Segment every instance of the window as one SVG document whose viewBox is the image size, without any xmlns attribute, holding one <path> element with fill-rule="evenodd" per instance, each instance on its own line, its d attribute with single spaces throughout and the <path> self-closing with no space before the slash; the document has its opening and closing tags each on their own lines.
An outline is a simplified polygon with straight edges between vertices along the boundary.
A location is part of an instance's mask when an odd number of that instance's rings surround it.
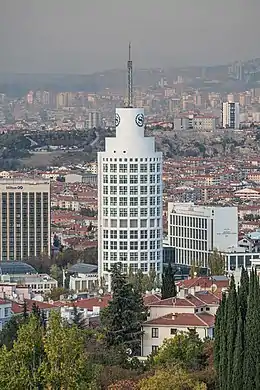
<svg viewBox="0 0 260 390">
<path fill-rule="evenodd" d="M 120 231 L 120 239 L 123 240 L 127 240 L 127 231 Z"/>
<path fill-rule="evenodd" d="M 110 164 L 110 172 L 112 173 L 116 173 L 117 171 L 117 164 Z"/>
<path fill-rule="evenodd" d="M 119 252 L 119 261 L 122 262 L 126 262 L 127 260 L 127 258 L 128 254 L 124 252 Z"/>
<path fill-rule="evenodd" d="M 130 228 L 137 228 L 138 226 L 138 220 L 134 219 L 132 220 L 130 220 Z"/>
<path fill-rule="evenodd" d="M 130 164 L 130 173 L 137 173 L 138 171 L 138 164 Z"/>
<path fill-rule="evenodd" d="M 110 194 L 112 195 L 116 195 L 117 193 L 117 187 L 115 186 L 110 186 Z"/>
<path fill-rule="evenodd" d="M 111 252 L 110 254 L 110 258 L 111 262 L 116 262 L 117 260 L 117 252 Z"/>
<path fill-rule="evenodd" d="M 143 184 L 147 183 L 147 175 L 141 175 L 140 178 L 140 183 Z"/>
<path fill-rule="evenodd" d="M 108 271 L 108 263 L 104 263 L 103 265 L 103 269 L 104 271 Z"/>
<path fill-rule="evenodd" d="M 108 216 L 108 210 L 109 209 L 105 208 L 103 210 L 103 216 Z"/>
<path fill-rule="evenodd" d="M 142 219 L 140 222 L 140 227 L 142 228 L 146 228 L 147 226 L 147 220 L 146 219 Z"/>
<path fill-rule="evenodd" d="M 140 257 L 141 261 L 147 261 L 148 259 L 148 257 L 147 252 L 141 252 L 141 253 Z"/>
<path fill-rule="evenodd" d="M 117 176 L 115 175 L 110 175 L 110 183 L 113 184 L 117 184 Z"/>
<path fill-rule="evenodd" d="M 119 200 L 119 205 L 122 206 L 127 206 L 128 202 L 127 203 L 128 199 L 127 197 L 120 197 Z"/>
<path fill-rule="evenodd" d="M 152 328 L 152 338 L 158 338 L 159 336 L 159 328 Z"/>
<path fill-rule="evenodd" d="M 119 194 L 122 195 L 127 195 L 127 186 L 120 186 L 119 189 Z"/>
<path fill-rule="evenodd" d="M 119 216 L 122 217 L 127 217 L 128 213 L 128 210 L 125 208 L 120 208 L 119 211 Z"/>
<path fill-rule="evenodd" d="M 157 183 L 160 183 L 161 181 L 161 176 L 159 175 L 157 175 Z"/>
<path fill-rule="evenodd" d="M 143 250 L 147 250 L 147 241 L 141 241 L 141 242 L 140 246 L 141 245 L 140 249 Z"/>
<path fill-rule="evenodd" d="M 150 233 L 150 238 L 153 239 L 155 238 L 155 230 L 151 230 Z"/>
<path fill-rule="evenodd" d="M 134 230 L 130 231 L 130 239 L 133 239 L 131 240 L 136 239 L 134 240 L 138 239 L 138 231 L 137 230 Z"/>
<path fill-rule="evenodd" d="M 130 241 L 130 250 L 138 250 L 138 241 Z"/>
<path fill-rule="evenodd" d="M 153 183 L 154 185 L 155 181 L 155 175 L 150 175 L 150 183 Z"/>
<path fill-rule="evenodd" d="M 177 329 L 171 328 L 170 331 L 171 336 L 172 335 L 176 335 L 177 333 Z"/>
<path fill-rule="evenodd" d="M 117 239 L 117 230 L 111 230 L 110 233 L 110 238 L 113 239 Z"/>
<path fill-rule="evenodd" d="M 138 253 L 135 252 L 131 253 L 130 251 L 130 261 L 138 261 Z"/>
<path fill-rule="evenodd" d="M 147 272 L 148 271 L 148 267 L 147 263 L 141 263 L 141 271 L 143 272 Z"/>
<path fill-rule="evenodd" d="M 130 197 L 130 206 L 138 206 L 138 198 L 136 197 Z"/>
<path fill-rule="evenodd" d="M 155 186 L 150 186 L 150 194 L 154 195 L 155 193 Z"/>
<path fill-rule="evenodd" d="M 150 208 L 150 215 L 151 217 L 155 217 L 155 208 Z"/>
<path fill-rule="evenodd" d="M 108 249 L 108 241 L 104 241 L 103 244 L 103 249 Z"/>
<path fill-rule="evenodd" d="M 117 250 L 117 241 L 111 241 L 110 244 L 110 249 L 113 250 Z"/>
<path fill-rule="evenodd" d="M 127 176 L 125 175 L 120 175 L 119 178 L 119 183 L 122 184 L 127 184 Z"/>
<path fill-rule="evenodd" d="M 154 206 L 155 204 L 155 197 L 150 197 L 150 206 Z"/>
<path fill-rule="evenodd" d="M 150 172 L 155 172 L 155 165 L 156 164 L 152 163 L 150 165 Z"/>
<path fill-rule="evenodd" d="M 138 182 L 138 175 L 130 175 L 130 184 L 137 184 Z"/>
<path fill-rule="evenodd" d="M 147 164 L 140 164 L 140 172 L 142 173 L 147 172 Z"/>
<path fill-rule="evenodd" d="M 113 219 L 111 219 L 110 225 L 112 228 L 116 228 L 117 226 L 117 220 Z"/>
<path fill-rule="evenodd" d="M 110 216 L 112 217 L 116 217 L 117 215 L 117 209 L 115 208 L 111 208 L 110 211 Z"/>
<path fill-rule="evenodd" d="M 127 219 L 121 219 L 120 222 L 120 228 L 127 228 L 128 224 L 128 223 Z"/>
<path fill-rule="evenodd" d="M 151 251 L 153 249 L 155 249 L 155 241 L 150 241 L 150 247 Z"/>
<path fill-rule="evenodd" d="M 108 194 L 108 186 L 103 186 L 103 194 L 106 195 Z"/>
<path fill-rule="evenodd" d="M 118 249 L 123 250 L 127 250 L 128 249 L 127 246 L 128 248 L 127 241 L 120 241 L 120 248 Z"/>
<path fill-rule="evenodd" d="M 111 197 L 110 200 L 110 205 L 113 206 L 117 206 L 117 197 Z"/>
<path fill-rule="evenodd" d="M 107 184 L 108 182 L 108 175 L 103 175 L 103 183 Z"/>
<path fill-rule="evenodd" d="M 141 230 L 140 234 L 140 238 L 143 239 L 147 239 L 148 236 L 147 231 L 148 230 Z"/>
<path fill-rule="evenodd" d="M 130 186 L 130 195 L 137 195 L 138 193 L 138 187 L 136 186 Z"/>
<path fill-rule="evenodd" d="M 159 346 L 152 345 L 152 354 L 156 354 L 158 352 Z"/>
<path fill-rule="evenodd" d="M 106 164 L 103 164 L 103 172 L 107 173 L 108 171 L 108 164 L 104 163 Z"/>
<path fill-rule="evenodd" d="M 160 172 L 161 170 L 161 164 L 159 163 L 157 163 L 157 172 Z"/>
<path fill-rule="evenodd" d="M 130 217 L 137 217 L 138 215 L 138 208 L 130 208 Z"/>
<path fill-rule="evenodd" d="M 108 252 L 104 252 L 103 255 L 103 259 L 104 263 L 106 261 L 108 261 Z"/>
<path fill-rule="evenodd" d="M 119 164 L 119 172 L 122 173 L 126 173 L 127 171 L 127 164 Z"/>
<path fill-rule="evenodd" d="M 142 208 L 140 211 L 140 216 L 142 217 L 146 217 L 147 215 L 147 209 L 146 208 Z"/>
<path fill-rule="evenodd" d="M 108 230 L 104 230 L 103 233 L 103 238 L 107 239 L 108 237 Z"/>
<path fill-rule="evenodd" d="M 147 186 L 141 186 L 140 189 L 140 194 L 142 195 L 146 195 L 147 193 Z"/>
<path fill-rule="evenodd" d="M 108 197 L 103 197 L 103 204 L 104 206 L 108 206 Z"/>
<path fill-rule="evenodd" d="M 140 200 L 140 205 L 143 206 L 147 206 L 147 197 L 141 197 Z"/>
</svg>

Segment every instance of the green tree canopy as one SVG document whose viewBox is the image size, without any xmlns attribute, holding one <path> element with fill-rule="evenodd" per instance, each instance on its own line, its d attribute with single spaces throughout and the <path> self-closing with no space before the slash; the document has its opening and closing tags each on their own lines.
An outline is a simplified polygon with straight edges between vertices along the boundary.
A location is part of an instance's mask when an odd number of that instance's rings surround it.
<svg viewBox="0 0 260 390">
<path fill-rule="evenodd" d="M 225 259 L 223 255 L 216 249 L 214 249 L 212 253 L 209 255 L 208 264 L 210 275 L 224 275 L 225 273 Z"/>
</svg>

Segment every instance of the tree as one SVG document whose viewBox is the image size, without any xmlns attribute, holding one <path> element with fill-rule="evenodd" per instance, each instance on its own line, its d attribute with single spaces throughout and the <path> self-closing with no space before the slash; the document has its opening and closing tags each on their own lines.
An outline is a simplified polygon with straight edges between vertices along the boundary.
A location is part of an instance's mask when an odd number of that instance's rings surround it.
<svg viewBox="0 0 260 390">
<path fill-rule="evenodd" d="M 221 303 L 220 304 L 216 314 L 215 327 L 215 331 L 214 352 L 214 365 L 217 372 L 219 371 L 220 367 L 219 368 L 221 356 L 221 337 L 223 330 L 225 318 L 226 302 L 226 294 L 223 294 Z"/>
<path fill-rule="evenodd" d="M 79 328 L 80 329 L 82 329 L 86 328 L 86 321 L 84 317 L 82 312 L 80 312 L 78 308 L 74 305 L 73 306 L 73 324 Z"/>
<path fill-rule="evenodd" d="M 260 349 L 259 341 L 260 329 L 260 313 L 259 294 L 260 296 L 259 280 L 256 271 L 252 269 L 250 276 L 250 281 L 247 312 L 246 316 L 245 331 L 244 363 L 243 378 L 244 376 L 244 387 L 247 389 L 256 389 L 259 383 L 259 377 Z"/>
<path fill-rule="evenodd" d="M 233 376 L 233 358 L 235 346 L 237 327 L 238 312 L 237 301 L 237 295 L 235 282 L 233 274 L 232 276 L 229 288 L 227 304 L 227 364 L 227 388 L 232 390 Z"/>
<path fill-rule="evenodd" d="M 122 272 L 121 265 L 116 263 L 112 269 L 112 285 L 113 297 L 106 308 L 101 311 L 101 322 L 104 328 L 105 338 L 108 346 L 121 346 L 126 349 L 131 349 L 133 355 L 140 353 L 142 332 L 142 322 L 147 318 L 147 310 L 144 305 L 142 295 L 138 290 L 134 288 L 132 284 L 128 283 L 127 278 Z"/>
<path fill-rule="evenodd" d="M 157 390 L 161 389 L 166 390 L 206 390 L 207 388 L 205 383 L 200 382 L 195 379 L 193 379 L 192 375 L 188 373 L 182 369 L 178 367 L 173 367 L 175 368 L 163 369 L 156 371 L 154 375 L 146 379 L 141 380 L 139 384 L 141 390 Z"/>
<path fill-rule="evenodd" d="M 44 380 L 42 374 L 41 367 L 44 357 L 42 330 L 40 323 L 37 317 L 31 315 L 28 321 L 19 328 L 18 333 L 17 341 L 14 341 L 13 348 L 9 351 L 7 351 L 6 347 L 2 347 L 0 354 L 0 388 L 7 389 L 36 389 L 44 389 L 43 384 Z"/>
<path fill-rule="evenodd" d="M 239 316 L 238 327 L 236 337 L 234 353 L 233 362 L 233 372 L 232 385 L 231 389 L 233 388 L 234 390 L 239 389 L 243 389 L 243 372 L 244 350 L 244 328 L 243 330 L 244 325 L 242 317 L 242 316 L 241 312 Z"/>
<path fill-rule="evenodd" d="M 9 321 L 5 324 L 1 332 L 0 333 L 0 346 L 1 346 L 5 345 L 8 350 L 10 350 L 13 346 L 14 341 L 17 339 L 17 335 L 19 327 L 23 322 L 23 317 L 21 316 L 12 316 Z"/>
<path fill-rule="evenodd" d="M 167 267 L 164 268 L 164 271 L 162 277 L 162 278 L 161 299 L 165 299 L 173 297 L 175 297 L 177 293 L 176 291 L 175 278 L 174 276 L 175 274 L 170 263 L 169 263 Z"/>
<path fill-rule="evenodd" d="M 211 276 L 212 275 L 224 275 L 225 273 L 225 259 L 223 255 L 216 249 L 214 249 L 212 253 L 209 255 L 208 264 L 208 268 Z"/>
<path fill-rule="evenodd" d="M 154 357 L 154 364 L 157 365 L 180 364 L 184 367 L 188 369 L 197 369 L 204 365 L 203 343 L 197 334 L 189 333 L 180 333 L 173 337 L 174 338 L 165 339 L 157 354 Z"/>
<path fill-rule="evenodd" d="M 58 286 L 62 286 L 63 282 L 63 273 L 61 268 L 56 265 L 58 264 L 53 264 L 50 269 L 50 276 L 56 280 L 58 281 Z"/>
<path fill-rule="evenodd" d="M 44 350 L 46 355 L 46 359 L 43 365 L 43 371 L 47 386 L 47 388 L 56 389 L 77 389 L 87 387 L 91 377 L 89 370 L 88 361 L 84 351 L 84 338 L 82 332 L 75 326 L 67 326 L 63 323 L 59 314 L 55 312 L 52 312 L 48 323 L 47 336 L 44 340 Z"/>
<path fill-rule="evenodd" d="M 60 242 L 59 237 L 55 234 L 54 233 L 53 242 L 53 246 L 58 249 L 60 248 Z"/>
</svg>

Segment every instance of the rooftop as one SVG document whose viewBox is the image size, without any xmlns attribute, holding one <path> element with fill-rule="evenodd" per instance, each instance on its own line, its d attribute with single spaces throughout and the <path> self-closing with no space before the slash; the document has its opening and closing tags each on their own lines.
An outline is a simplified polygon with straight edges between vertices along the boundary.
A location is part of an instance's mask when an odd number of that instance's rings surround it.
<svg viewBox="0 0 260 390">
<path fill-rule="evenodd" d="M 29 264 L 23 262 L 17 261 L 9 261 L 7 262 L 0 262 L 0 275 L 8 275 L 31 274 L 35 274 L 37 273 L 35 269 Z"/>
</svg>

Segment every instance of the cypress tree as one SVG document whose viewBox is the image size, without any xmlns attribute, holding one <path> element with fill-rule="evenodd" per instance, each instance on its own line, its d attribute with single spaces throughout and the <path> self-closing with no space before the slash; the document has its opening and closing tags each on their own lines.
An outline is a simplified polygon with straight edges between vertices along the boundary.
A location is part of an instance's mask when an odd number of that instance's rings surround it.
<svg viewBox="0 0 260 390">
<path fill-rule="evenodd" d="M 219 367 L 218 371 L 219 389 L 222 390 L 229 390 L 227 387 L 227 302 L 228 304 L 226 297 L 225 299 L 224 297 L 225 301 L 222 318 L 221 317 L 220 332 L 220 339 L 219 344 L 220 342 L 219 352 Z"/>
<path fill-rule="evenodd" d="M 243 372 L 244 350 L 244 324 L 241 313 L 240 313 L 239 317 L 237 333 L 234 353 L 233 364 L 233 387 L 230 388 L 234 390 L 238 390 L 243 389 Z"/>
<path fill-rule="evenodd" d="M 260 308 L 259 301 L 259 281 L 255 270 L 252 270 L 250 274 L 249 294 L 248 301 L 248 307 L 246 315 L 245 334 L 244 362 L 244 376 L 244 389 L 258 389 L 256 387 L 259 383 L 259 370 L 257 366 L 260 360 L 259 341 L 260 325 L 259 316 L 260 318 L 259 312 Z"/>
<path fill-rule="evenodd" d="M 170 263 L 169 263 L 167 267 L 165 267 L 163 272 L 162 279 L 161 295 L 161 299 L 165 299 L 173 297 L 175 297 L 177 293 L 176 289 L 175 280 L 175 273 Z"/>
<path fill-rule="evenodd" d="M 220 359 L 221 347 L 221 337 L 222 323 L 224 319 L 225 314 L 226 296 L 227 295 L 223 294 L 222 300 L 216 314 L 215 327 L 215 331 L 214 329 L 215 334 L 214 347 L 214 365 L 217 372 L 218 374 L 219 372 Z"/>
<path fill-rule="evenodd" d="M 246 271 L 243 266 L 241 273 L 240 285 L 239 287 L 238 300 L 239 308 L 241 312 L 243 322 L 245 321 L 246 317 L 247 307 L 248 303 L 249 285 L 249 276 L 247 271 Z"/>
<path fill-rule="evenodd" d="M 227 388 L 232 390 L 233 374 L 233 364 L 235 344 L 236 338 L 237 328 L 238 314 L 237 295 L 235 283 L 233 274 L 232 274 L 229 290 L 227 302 Z"/>
</svg>

